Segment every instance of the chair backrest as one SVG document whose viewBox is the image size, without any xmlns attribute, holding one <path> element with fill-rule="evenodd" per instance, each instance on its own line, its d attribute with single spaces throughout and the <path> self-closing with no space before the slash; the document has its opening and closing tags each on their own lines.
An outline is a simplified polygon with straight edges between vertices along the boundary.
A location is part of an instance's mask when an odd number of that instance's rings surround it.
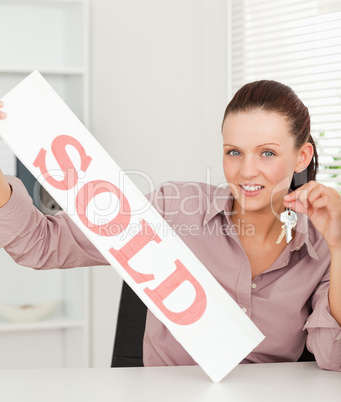
<svg viewBox="0 0 341 402">
<path fill-rule="evenodd" d="M 143 339 L 144 335 L 147 309 L 145 305 L 124 281 L 123 283 L 118 316 L 115 341 L 111 367 L 139 367 L 143 366 Z"/>
<path fill-rule="evenodd" d="M 300 362 L 311 361 L 315 361 L 315 356 L 308 350 L 306 346 L 305 347 L 299 359 L 297 360 Z"/>
</svg>

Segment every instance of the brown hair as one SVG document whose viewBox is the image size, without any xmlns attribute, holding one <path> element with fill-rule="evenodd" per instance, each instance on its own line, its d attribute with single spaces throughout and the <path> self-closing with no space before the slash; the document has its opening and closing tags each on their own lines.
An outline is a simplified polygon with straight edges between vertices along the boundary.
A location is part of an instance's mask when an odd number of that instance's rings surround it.
<svg viewBox="0 0 341 402">
<path fill-rule="evenodd" d="M 226 108 L 224 116 L 223 123 L 229 113 L 243 112 L 258 109 L 262 109 L 268 111 L 276 112 L 286 117 L 289 123 L 291 132 L 295 139 L 295 146 L 298 150 L 304 143 L 308 142 L 313 145 L 314 155 L 309 165 L 305 171 L 301 173 L 295 173 L 290 187 L 294 189 L 311 180 L 315 180 L 318 167 L 318 157 L 315 143 L 310 133 L 310 116 L 307 108 L 291 88 L 277 81 L 266 80 L 262 80 L 246 84 L 238 90 Z"/>
</svg>

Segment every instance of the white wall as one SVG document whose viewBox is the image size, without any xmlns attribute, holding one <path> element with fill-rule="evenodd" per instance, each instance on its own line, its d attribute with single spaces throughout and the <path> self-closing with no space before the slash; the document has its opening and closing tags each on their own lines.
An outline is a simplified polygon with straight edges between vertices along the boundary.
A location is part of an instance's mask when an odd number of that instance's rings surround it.
<svg viewBox="0 0 341 402">
<path fill-rule="evenodd" d="M 149 176 L 155 186 L 167 180 L 187 180 L 210 181 L 217 184 L 222 182 L 220 124 L 227 100 L 226 93 L 227 81 L 226 64 L 226 17 L 225 0 L 91 0 L 91 7 L 91 89 L 91 131 L 108 151 L 123 170 L 137 170 Z M 94 367 L 105 367 L 110 365 L 116 322 L 116 314 L 120 294 L 121 280 L 112 268 L 98 267 L 93 270 L 93 356 L 92 363 Z M 148 183 L 140 174 L 130 174 L 132 179 L 144 193 L 150 191 Z"/>
</svg>

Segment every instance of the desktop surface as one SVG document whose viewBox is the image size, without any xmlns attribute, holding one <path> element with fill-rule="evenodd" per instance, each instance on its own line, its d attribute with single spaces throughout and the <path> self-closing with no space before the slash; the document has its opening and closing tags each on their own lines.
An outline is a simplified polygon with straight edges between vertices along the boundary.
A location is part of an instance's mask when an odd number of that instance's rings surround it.
<svg viewBox="0 0 341 402">
<path fill-rule="evenodd" d="M 180 367 L 136 368 L 83 369 L 9 370 L 0 370 L 0 401 L 13 402 L 79 402 L 135 401 L 144 402 L 192 401 L 199 402 L 231 401 L 288 402 L 302 401 L 317 402 L 341 402 L 341 373 L 321 370 L 317 366 L 315 362 L 303 363 L 245 364 L 238 366 L 227 375 L 220 383 L 213 383 L 201 368 L 196 366 Z"/>
</svg>

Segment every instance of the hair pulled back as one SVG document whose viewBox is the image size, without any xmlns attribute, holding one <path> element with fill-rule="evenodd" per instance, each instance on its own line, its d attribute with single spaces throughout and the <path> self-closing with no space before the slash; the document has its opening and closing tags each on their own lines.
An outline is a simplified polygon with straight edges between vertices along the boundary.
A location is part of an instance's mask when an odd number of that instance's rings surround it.
<svg viewBox="0 0 341 402">
<path fill-rule="evenodd" d="M 278 113 L 286 117 L 288 122 L 291 133 L 294 137 L 295 141 L 295 148 L 299 149 L 304 143 L 308 142 L 312 144 L 314 151 L 314 155 L 309 165 L 305 171 L 299 174 L 295 173 L 290 187 L 294 189 L 308 181 L 315 180 L 318 167 L 318 157 L 315 143 L 310 132 L 310 116 L 307 108 L 291 88 L 279 82 L 270 80 L 262 80 L 246 84 L 238 90 L 226 108 L 224 115 L 223 123 L 229 113 L 245 112 L 257 109 Z"/>
</svg>

